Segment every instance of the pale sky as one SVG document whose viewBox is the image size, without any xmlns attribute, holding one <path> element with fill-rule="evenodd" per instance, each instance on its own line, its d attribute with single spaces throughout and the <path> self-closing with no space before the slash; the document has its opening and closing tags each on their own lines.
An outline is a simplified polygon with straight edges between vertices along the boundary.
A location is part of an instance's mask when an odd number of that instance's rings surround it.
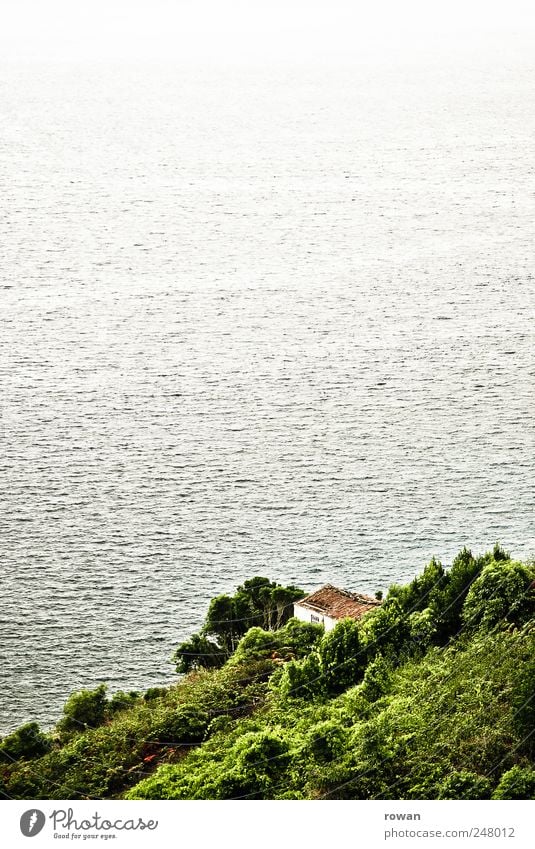
<svg viewBox="0 0 535 849">
<path fill-rule="evenodd" d="M 516 40 L 528 47 L 535 33 L 535 3 L 531 0 L 388 0 L 283 0 L 111 0 L 2 0 L 0 7 L 0 56 L 6 59 L 173 59 L 181 61 L 219 61 L 232 62 L 329 57 L 355 58 L 378 55 L 389 50 L 409 52 L 452 46 L 514 45 Z"/>
</svg>

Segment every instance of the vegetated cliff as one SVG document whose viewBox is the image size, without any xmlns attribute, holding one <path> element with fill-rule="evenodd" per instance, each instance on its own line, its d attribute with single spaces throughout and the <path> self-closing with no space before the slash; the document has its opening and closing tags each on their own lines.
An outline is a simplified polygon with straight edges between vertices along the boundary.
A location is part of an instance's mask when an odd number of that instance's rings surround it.
<svg viewBox="0 0 535 849">
<path fill-rule="evenodd" d="M 535 799 L 535 566 L 515 562 L 498 546 L 479 558 L 463 548 L 448 570 L 434 559 L 410 585 L 391 587 L 382 606 L 358 621 L 344 620 L 331 632 L 287 618 L 283 597 L 267 579 L 253 579 L 248 588 L 267 606 L 260 614 L 245 602 L 246 617 L 235 616 L 237 607 L 219 600 L 191 652 L 181 646 L 176 657 L 179 667 L 185 661 L 191 670 L 176 686 L 107 697 L 104 687 L 72 695 L 65 706 L 64 716 L 53 733 L 45 735 L 31 722 L 0 742 L 0 792 L 7 798 L 63 799 L 98 798 L 161 799 L 410 799 Z M 237 640 L 224 630 L 247 618 L 247 631 Z M 213 642 L 210 651 L 199 651 L 205 638 Z"/>
</svg>

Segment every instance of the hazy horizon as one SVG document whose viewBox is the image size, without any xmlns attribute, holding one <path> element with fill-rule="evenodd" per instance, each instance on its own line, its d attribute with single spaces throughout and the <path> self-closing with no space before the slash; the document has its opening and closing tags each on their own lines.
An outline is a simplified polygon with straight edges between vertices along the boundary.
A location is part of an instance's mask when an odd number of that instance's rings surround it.
<svg viewBox="0 0 535 849">
<path fill-rule="evenodd" d="M 535 30 L 535 11 L 532 4 L 518 0 L 505 5 L 499 2 L 451 2 L 442 9 L 420 0 L 409 0 L 401 5 L 390 0 L 373 4 L 321 0 L 314 2 L 260 2 L 201 0 L 164 0 L 128 2 L 124 0 L 97 0 L 90 4 L 65 0 L 50 0 L 45 4 L 36 0 L 18 0 L 3 4 L 0 33 L 0 57 L 5 61 L 147 61 L 210 62 L 232 64 L 315 61 L 339 62 L 350 61 L 377 62 L 394 57 L 400 59 L 458 50 L 466 51 L 523 49 L 532 47 Z"/>
</svg>

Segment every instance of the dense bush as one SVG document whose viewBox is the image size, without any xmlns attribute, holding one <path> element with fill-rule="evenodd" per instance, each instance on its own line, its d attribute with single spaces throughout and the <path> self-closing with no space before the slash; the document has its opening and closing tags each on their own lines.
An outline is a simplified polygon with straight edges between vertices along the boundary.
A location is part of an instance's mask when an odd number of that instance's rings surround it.
<svg viewBox="0 0 535 849">
<path fill-rule="evenodd" d="M 165 713 L 160 721 L 152 731 L 150 740 L 166 746 L 174 746 L 187 745 L 200 742 L 204 736 L 210 720 L 208 712 L 192 705 L 186 705 Z"/>
<path fill-rule="evenodd" d="M 387 597 L 387 601 L 397 600 L 402 610 L 408 613 L 421 611 L 430 606 L 432 598 L 437 596 L 447 586 L 448 577 L 442 564 L 433 558 L 425 568 L 421 576 L 416 577 L 411 583 L 404 586 L 393 585 L 389 590 Z"/>
<path fill-rule="evenodd" d="M 312 698 L 323 695 L 325 691 L 325 684 L 319 657 L 316 652 L 312 652 L 306 659 L 298 661 L 291 661 L 286 664 L 279 679 L 276 679 L 276 685 L 282 697 L 288 699 L 295 699 Z"/>
<path fill-rule="evenodd" d="M 121 691 L 117 691 L 112 697 L 106 706 L 106 713 L 110 716 L 121 711 L 126 710 L 132 706 L 140 697 L 140 694 L 136 691 L 129 691 L 128 693 Z"/>
<path fill-rule="evenodd" d="M 533 571 L 521 563 L 510 561 L 506 562 L 493 562 L 486 566 L 470 588 L 464 604 L 462 616 L 465 626 L 471 629 L 482 628 L 489 629 L 499 624 L 509 623 L 517 625 L 523 624 L 535 616 L 535 593 L 531 587 L 534 577 Z"/>
<path fill-rule="evenodd" d="M 429 593 L 429 606 L 436 629 L 436 642 L 443 644 L 459 632 L 462 626 L 462 611 L 465 599 L 473 582 L 480 573 L 486 561 L 485 558 L 475 558 L 465 546 L 459 553 L 454 560 L 450 569 L 440 584 Z M 501 549 L 495 547 L 496 555 L 500 556 Z"/>
<path fill-rule="evenodd" d="M 383 696 L 389 691 L 392 681 L 392 663 L 382 655 L 378 655 L 367 665 L 359 692 L 370 702 L 374 702 Z"/>
<path fill-rule="evenodd" d="M 494 793 L 492 798 L 499 800 L 520 800 L 535 799 L 535 769 L 528 767 L 523 767 L 516 765 L 502 775 L 501 779 Z"/>
<path fill-rule="evenodd" d="M 320 642 L 318 650 L 321 670 L 321 674 L 326 691 L 333 694 L 342 692 L 358 682 L 362 677 L 366 664 L 365 650 L 361 642 L 360 629 L 356 621 L 349 619 L 344 619 L 337 624 L 334 629 L 325 635 Z"/>
<path fill-rule="evenodd" d="M 314 724 L 306 736 L 306 747 L 315 760 L 321 762 L 328 762 L 334 760 L 342 755 L 348 739 L 348 731 L 341 721 L 336 719 L 330 719 Z"/>
<path fill-rule="evenodd" d="M 37 722 L 31 722 L 25 724 L 3 739 L 0 743 L 0 762 L 10 763 L 15 760 L 22 759 L 30 759 L 40 757 L 50 750 L 52 744 L 50 738 L 42 732 Z"/>
<path fill-rule="evenodd" d="M 513 716 L 515 729 L 522 740 L 521 750 L 535 760 L 535 658 L 529 658 L 523 666 L 524 674 L 512 697 Z"/>
<path fill-rule="evenodd" d="M 411 637 L 411 625 L 410 618 L 396 597 L 386 599 L 382 606 L 372 611 L 363 619 L 360 627 L 361 639 L 366 648 L 366 656 L 369 661 L 379 654 L 404 657 L 406 653 L 413 651 L 415 647 Z"/>
<path fill-rule="evenodd" d="M 81 690 L 74 693 L 69 697 L 63 709 L 64 717 L 58 724 L 58 729 L 62 732 L 73 732 L 82 731 L 88 728 L 94 728 L 103 723 L 106 717 L 107 708 L 106 685 L 101 685 L 93 690 Z"/>
<path fill-rule="evenodd" d="M 489 799 L 491 795 L 492 785 L 488 778 L 476 774 L 465 770 L 460 771 L 455 771 L 449 774 L 440 785 L 439 795 L 438 799 Z"/>
<path fill-rule="evenodd" d="M 275 660 L 289 660 L 307 656 L 314 646 L 318 644 L 324 633 L 323 627 L 319 625 L 301 622 L 296 619 L 291 619 L 286 626 L 274 631 L 266 631 L 258 627 L 251 628 L 240 641 L 230 663 L 234 665 L 265 658 L 271 658 Z"/>
</svg>

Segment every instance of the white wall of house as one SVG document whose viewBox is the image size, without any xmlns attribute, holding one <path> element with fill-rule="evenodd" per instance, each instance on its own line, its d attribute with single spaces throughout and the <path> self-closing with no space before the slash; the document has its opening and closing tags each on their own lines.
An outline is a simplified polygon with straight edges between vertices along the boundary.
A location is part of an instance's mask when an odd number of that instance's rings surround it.
<svg viewBox="0 0 535 849">
<path fill-rule="evenodd" d="M 338 621 L 326 615 L 315 612 L 304 606 L 298 604 L 294 604 L 294 617 L 304 622 L 319 624 L 323 624 L 327 632 L 334 628 Z"/>
</svg>

